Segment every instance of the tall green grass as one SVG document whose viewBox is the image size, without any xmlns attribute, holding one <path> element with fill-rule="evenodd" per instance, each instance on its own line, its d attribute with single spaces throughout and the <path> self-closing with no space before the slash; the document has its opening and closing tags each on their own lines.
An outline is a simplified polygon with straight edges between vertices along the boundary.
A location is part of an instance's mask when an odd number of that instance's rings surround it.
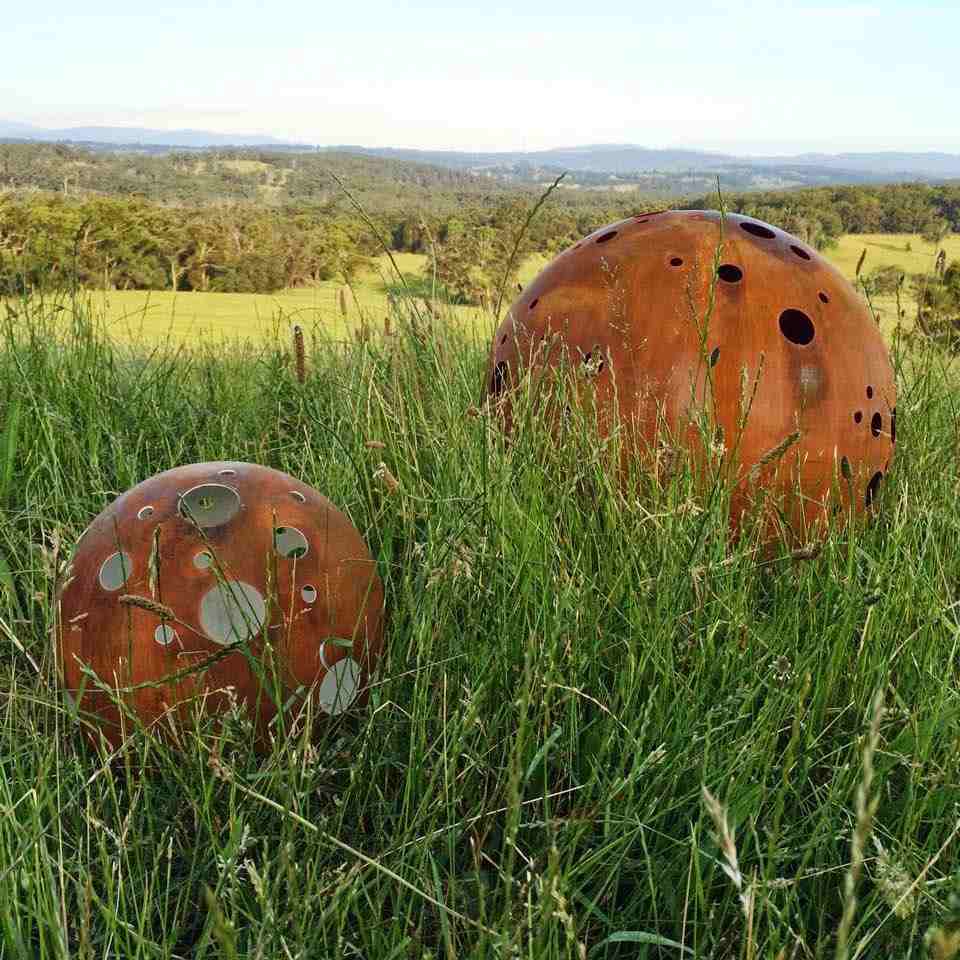
<svg viewBox="0 0 960 960">
<path fill-rule="evenodd" d="M 830 536 L 814 558 L 754 552 L 749 536 L 731 543 L 721 500 L 705 501 L 687 475 L 622 487 L 607 468 L 611 452 L 574 418 L 565 444 L 551 444 L 533 416 L 508 445 L 478 399 L 486 362 L 486 336 L 401 315 L 392 336 L 336 343 L 308 333 L 308 374 L 300 384 L 289 344 L 131 347 L 110 342 L 80 303 L 25 300 L 11 306 L 0 328 L 0 685 L 0 957 L 328 957 L 333 958 L 922 957 L 928 941 L 946 957 L 960 902 L 960 700 L 957 689 L 960 583 L 957 442 L 959 390 L 944 359 L 923 347 L 897 348 L 901 442 L 874 521 Z M 386 657 L 366 709 L 293 736 L 257 757 L 244 717 L 187 735 L 179 751 L 141 730 L 113 763 L 89 749 L 57 689 L 51 641 L 56 585 L 77 535 L 114 496 L 158 471 L 191 461 L 251 460 L 287 471 L 321 490 L 350 514 L 378 559 L 387 597 Z"/>
</svg>

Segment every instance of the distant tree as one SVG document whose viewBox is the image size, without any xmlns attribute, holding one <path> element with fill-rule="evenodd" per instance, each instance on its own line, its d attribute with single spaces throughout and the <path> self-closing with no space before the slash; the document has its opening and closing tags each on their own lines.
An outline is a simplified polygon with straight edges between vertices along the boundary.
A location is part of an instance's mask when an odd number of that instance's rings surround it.
<svg viewBox="0 0 960 960">
<path fill-rule="evenodd" d="M 945 219 L 938 219 L 930 220 L 925 226 L 922 231 L 922 239 L 927 242 L 938 247 L 942 240 L 949 234 L 951 226 Z"/>
<path fill-rule="evenodd" d="M 955 261 L 932 277 L 919 277 L 915 279 L 914 288 L 918 303 L 918 326 L 927 335 L 945 344 L 954 351 L 960 350 L 960 261 Z"/>
</svg>

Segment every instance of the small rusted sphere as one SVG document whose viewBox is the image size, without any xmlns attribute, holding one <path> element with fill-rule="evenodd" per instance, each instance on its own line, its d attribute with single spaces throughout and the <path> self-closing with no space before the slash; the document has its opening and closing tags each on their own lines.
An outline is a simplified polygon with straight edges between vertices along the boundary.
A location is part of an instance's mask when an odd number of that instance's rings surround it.
<svg viewBox="0 0 960 960">
<path fill-rule="evenodd" d="M 703 427 L 694 421 L 706 409 L 731 478 L 733 527 L 762 491 L 781 504 L 791 534 L 805 536 L 844 506 L 860 512 L 874 501 L 894 450 L 896 389 L 888 352 L 868 308 L 847 280 L 811 247 L 781 230 L 751 218 L 708 211 L 667 211 L 641 215 L 601 228 L 556 257 L 520 294 L 497 331 L 487 368 L 486 393 L 497 400 L 508 430 L 512 428 L 512 387 L 529 371 L 542 386 L 563 369 L 571 374 L 579 400 L 591 399 L 602 432 L 619 422 L 630 450 L 652 462 L 658 445 L 680 442 L 701 465 L 706 460 Z"/>
<path fill-rule="evenodd" d="M 261 742 L 277 712 L 274 699 L 291 712 L 312 688 L 319 710 L 336 716 L 361 697 L 382 650 L 383 589 L 375 564 L 357 529 L 327 498 L 283 472 L 242 462 L 213 462 L 178 467 L 144 481 L 115 500 L 90 525 L 80 539 L 60 599 L 57 632 L 63 684 L 84 715 L 91 716 L 114 748 L 134 727 L 108 695 L 82 674 L 85 666 L 110 688 L 140 721 L 162 733 L 173 720 L 191 718 L 199 701 L 206 713 L 222 713 L 237 703 L 248 709 Z"/>
</svg>

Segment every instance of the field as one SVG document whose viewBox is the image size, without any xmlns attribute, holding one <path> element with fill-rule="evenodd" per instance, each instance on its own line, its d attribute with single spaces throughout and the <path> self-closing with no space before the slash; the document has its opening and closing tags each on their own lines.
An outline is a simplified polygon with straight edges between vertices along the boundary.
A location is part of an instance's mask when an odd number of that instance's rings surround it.
<svg viewBox="0 0 960 960">
<path fill-rule="evenodd" d="M 88 303 L 57 304 L 26 300 L 0 323 L 0 664 L 0 955 L 4 958 L 588 958 L 908 958 L 954 956 L 960 912 L 960 738 L 956 412 L 960 398 L 947 358 L 922 344 L 896 344 L 901 442 L 874 520 L 829 535 L 819 551 L 758 551 L 749 529 L 736 543 L 729 536 L 723 493 L 705 498 L 682 469 L 661 485 L 642 475 L 621 488 L 606 466 L 612 454 L 574 421 L 567 443 L 556 447 L 533 417 L 507 445 L 488 410 L 476 410 L 486 355 L 485 337 L 450 316 L 424 339 L 405 322 L 414 306 L 401 300 L 388 339 L 318 338 L 309 345 L 305 383 L 298 382 L 287 336 L 223 348 L 192 338 L 141 347 L 101 337 Z M 285 470 L 324 492 L 350 515 L 376 555 L 387 593 L 387 654 L 368 706 L 318 729 L 315 740 L 301 727 L 257 757 L 242 717 L 183 737 L 181 747 L 136 728 L 117 757 L 91 751 L 59 693 L 51 641 L 58 588 L 73 544 L 90 519 L 117 494 L 168 466 L 222 458 L 254 461 Z"/>
<path fill-rule="evenodd" d="M 256 294 L 184 293 L 129 291 L 90 292 L 94 312 L 106 316 L 110 332 L 127 340 L 154 341 L 160 337 L 186 343 L 197 339 L 270 338 L 294 322 L 339 337 L 359 324 L 362 316 L 379 329 L 388 311 L 387 292 L 398 284 L 387 256 L 381 257 L 349 286 L 333 281 L 271 295 Z M 865 274 L 881 266 L 895 265 L 911 273 L 925 273 L 933 269 L 935 250 L 918 235 L 867 234 L 845 236 L 826 254 L 851 281 L 855 276 L 857 262 L 864 248 L 867 252 L 863 269 Z M 427 264 L 426 256 L 401 252 L 393 255 L 402 273 L 413 281 L 423 275 Z M 886 332 L 891 333 L 896 321 L 896 303 L 893 297 L 878 297 L 874 304 Z M 488 326 L 489 320 L 479 308 L 459 307 L 451 311 L 462 323 Z M 529 282 L 547 261 L 541 254 L 522 263 L 520 282 Z M 951 235 L 940 246 L 947 251 L 948 260 L 960 259 L 960 235 Z M 912 324 L 912 303 L 905 293 L 906 324 Z M 343 291 L 348 313 L 342 313 L 340 298 Z"/>
</svg>

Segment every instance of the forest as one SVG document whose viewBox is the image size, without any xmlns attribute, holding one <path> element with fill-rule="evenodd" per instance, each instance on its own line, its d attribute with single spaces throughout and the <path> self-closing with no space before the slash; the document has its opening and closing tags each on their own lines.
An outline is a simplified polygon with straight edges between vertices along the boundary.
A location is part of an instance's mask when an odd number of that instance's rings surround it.
<svg viewBox="0 0 960 960">
<path fill-rule="evenodd" d="M 435 279 L 452 303 L 478 303 L 531 252 L 551 255 L 603 224 L 645 210 L 664 207 L 664 198 L 623 191 L 556 189 L 528 224 L 528 217 L 543 190 L 508 186 L 489 178 L 401 160 L 332 154 L 299 154 L 240 151 L 156 155 L 96 154 L 58 144 L 0 145 L 0 296 L 32 289 L 97 288 L 270 293 L 334 278 L 347 278 L 383 248 L 428 254 Z M 672 198 L 666 205 L 690 209 L 723 207 L 776 224 L 819 249 L 826 249 L 845 233 L 918 233 L 934 242 L 960 227 L 960 182 L 829 187 Z"/>
</svg>

